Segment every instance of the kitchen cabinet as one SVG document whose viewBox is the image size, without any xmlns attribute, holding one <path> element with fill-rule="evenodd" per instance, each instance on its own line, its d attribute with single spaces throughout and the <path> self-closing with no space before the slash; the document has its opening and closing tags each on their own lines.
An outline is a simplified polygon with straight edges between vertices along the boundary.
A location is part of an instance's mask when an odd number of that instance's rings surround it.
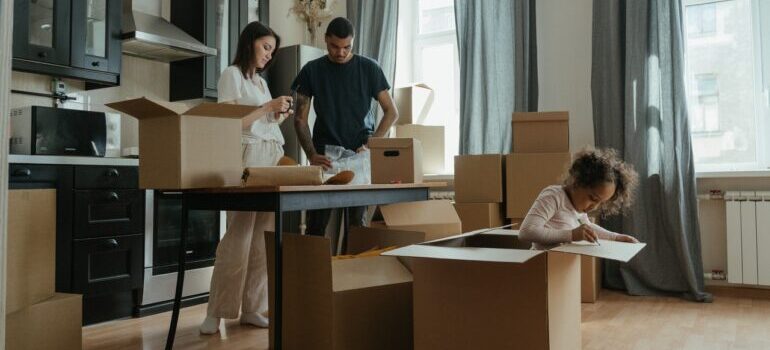
<svg viewBox="0 0 770 350">
<path fill-rule="evenodd" d="M 121 64 L 121 22 L 122 0 L 14 0 L 13 51 L 12 69 L 16 70 L 59 77 L 63 77 L 87 81 L 87 87 L 119 85 Z"/>
<path fill-rule="evenodd" d="M 202 57 L 172 62 L 170 66 L 170 100 L 175 101 L 202 98 L 217 99 L 217 84 L 220 74 L 233 60 L 237 47 L 238 38 L 242 29 L 250 22 L 257 21 L 268 24 L 268 0 L 171 0 L 171 22 L 198 40 L 210 47 L 217 49 L 217 56 Z"/>
<path fill-rule="evenodd" d="M 125 166 L 60 165 L 46 164 L 9 164 L 9 189 L 56 188 L 56 292 L 83 294 L 83 323 L 88 324 L 132 316 L 134 309 L 140 304 L 144 264 L 144 215 L 145 191 L 138 189 L 138 167 Z"/>
</svg>

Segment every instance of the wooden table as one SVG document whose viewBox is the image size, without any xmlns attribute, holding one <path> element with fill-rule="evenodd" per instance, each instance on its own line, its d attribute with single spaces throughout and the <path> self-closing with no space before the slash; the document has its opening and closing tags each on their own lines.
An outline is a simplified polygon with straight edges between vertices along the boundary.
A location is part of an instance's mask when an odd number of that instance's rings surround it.
<svg viewBox="0 0 770 350">
<path fill-rule="evenodd" d="M 270 312 L 273 313 L 272 327 L 274 327 L 274 349 L 281 349 L 282 339 L 282 216 L 284 212 L 321 209 L 343 208 L 343 232 L 347 237 L 348 229 L 348 207 L 376 205 L 404 202 L 428 200 L 430 188 L 446 186 L 442 183 L 426 183 L 422 184 L 333 185 L 309 186 L 234 187 L 182 190 L 182 221 L 177 280 L 172 315 L 165 349 L 172 349 L 180 310 L 186 262 L 185 257 L 188 223 L 188 214 L 190 210 L 213 210 L 274 212 L 276 237 L 275 242 L 275 291 Z"/>
</svg>

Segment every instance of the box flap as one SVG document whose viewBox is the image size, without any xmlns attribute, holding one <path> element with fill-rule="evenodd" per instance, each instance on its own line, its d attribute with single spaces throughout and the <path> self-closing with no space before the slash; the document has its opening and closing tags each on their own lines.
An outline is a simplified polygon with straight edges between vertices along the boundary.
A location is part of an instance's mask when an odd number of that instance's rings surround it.
<svg viewBox="0 0 770 350">
<path fill-rule="evenodd" d="M 242 105 L 236 104 L 216 103 L 204 102 L 186 111 L 184 115 L 200 116 L 224 118 L 240 119 L 260 108 L 257 106 Z"/>
<path fill-rule="evenodd" d="M 429 200 L 424 201 L 399 203 L 381 206 L 380 209 L 386 225 L 390 227 L 423 225 L 430 224 L 460 224 L 460 219 L 455 210 L 451 202 L 447 200 Z"/>
<path fill-rule="evenodd" d="M 597 245 L 592 243 L 582 241 L 564 244 L 549 250 L 559 252 L 590 256 L 620 261 L 627 262 L 646 246 L 646 243 L 629 243 L 603 240 L 599 240 L 601 245 Z"/>
<path fill-rule="evenodd" d="M 555 112 L 517 112 L 513 114 L 513 122 L 539 122 L 562 121 L 569 121 L 569 115 L 567 111 L 557 111 Z"/>
<path fill-rule="evenodd" d="M 412 138 L 383 138 L 373 137 L 369 139 L 368 148 L 373 149 L 378 149 L 401 148 L 407 148 L 412 147 L 415 142 L 419 142 Z"/>
<path fill-rule="evenodd" d="M 532 250 L 485 248 L 453 247 L 443 247 L 424 245 L 413 245 L 389 251 L 382 254 L 384 256 L 394 256 L 419 258 L 440 259 L 490 262 L 517 263 L 524 263 L 536 256 L 544 253 L 544 251 Z"/>
<path fill-rule="evenodd" d="M 144 96 L 140 98 L 132 99 L 122 101 L 107 103 L 106 106 L 139 119 L 145 119 L 172 116 L 181 115 L 186 108 L 183 104 L 150 100 Z"/>
<path fill-rule="evenodd" d="M 393 246 L 400 247 L 424 242 L 426 233 L 417 231 L 395 230 L 391 229 L 370 227 L 357 227 L 355 226 L 350 228 L 350 231 L 347 244 L 347 254 L 357 254 L 375 248 L 380 249 Z"/>
<path fill-rule="evenodd" d="M 332 261 L 332 287 L 334 292 L 390 285 L 395 284 L 412 282 L 412 275 L 395 257 L 376 256 L 360 258 L 337 260 Z"/>
</svg>

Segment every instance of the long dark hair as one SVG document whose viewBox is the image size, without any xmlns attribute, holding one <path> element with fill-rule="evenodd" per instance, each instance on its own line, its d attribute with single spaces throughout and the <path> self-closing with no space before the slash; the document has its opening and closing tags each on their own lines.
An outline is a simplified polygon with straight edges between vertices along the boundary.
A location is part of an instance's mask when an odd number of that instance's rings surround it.
<svg viewBox="0 0 770 350">
<path fill-rule="evenodd" d="M 272 53 L 275 53 L 280 46 L 280 37 L 270 28 L 256 21 L 250 23 L 244 28 L 239 37 L 236 53 L 232 65 L 238 66 L 245 78 L 251 78 L 250 73 L 251 65 L 255 58 L 254 43 L 257 39 L 267 36 L 271 36 L 275 38 L 276 43 Z M 261 73 L 272 64 L 273 56 L 262 69 L 257 69 L 257 73 Z"/>
</svg>

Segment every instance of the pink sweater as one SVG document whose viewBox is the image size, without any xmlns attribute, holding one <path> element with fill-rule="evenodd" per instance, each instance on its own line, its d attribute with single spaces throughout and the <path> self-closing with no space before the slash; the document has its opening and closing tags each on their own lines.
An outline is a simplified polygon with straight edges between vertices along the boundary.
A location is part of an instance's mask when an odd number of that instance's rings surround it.
<svg viewBox="0 0 770 350">
<path fill-rule="evenodd" d="M 614 240 L 618 234 L 590 222 L 586 213 L 580 213 L 573 206 L 563 187 L 559 185 L 554 185 L 546 188 L 541 192 L 530 209 L 521 225 L 519 234 L 520 240 L 532 242 L 534 249 L 546 250 L 563 243 L 571 242 L 571 231 L 581 225 L 579 219 L 584 219 L 601 239 Z"/>
</svg>

